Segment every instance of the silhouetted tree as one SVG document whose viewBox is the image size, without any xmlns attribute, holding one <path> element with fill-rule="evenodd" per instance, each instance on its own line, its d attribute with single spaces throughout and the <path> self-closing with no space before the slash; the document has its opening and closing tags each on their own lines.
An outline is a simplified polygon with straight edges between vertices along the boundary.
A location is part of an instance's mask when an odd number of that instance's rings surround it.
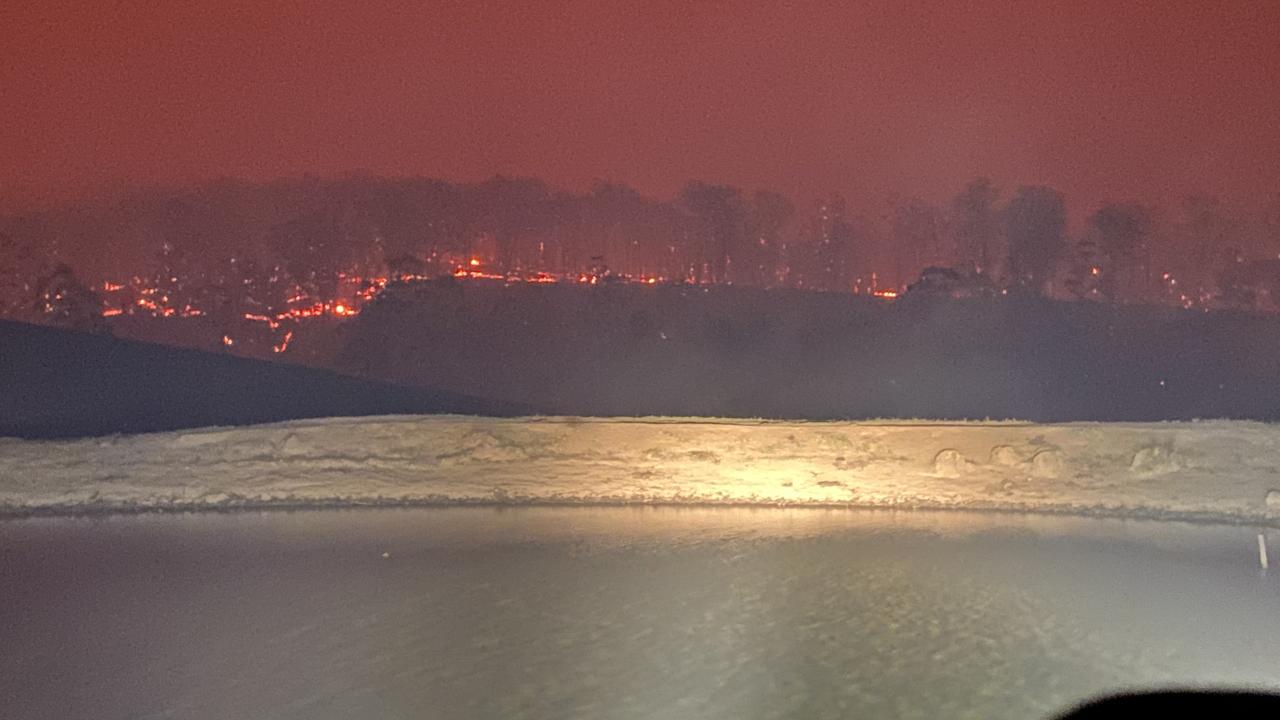
<svg viewBox="0 0 1280 720">
<path fill-rule="evenodd" d="M 1100 299 L 1103 295 L 1101 286 L 1104 258 L 1095 239 L 1090 236 L 1082 239 L 1076 244 L 1074 252 L 1069 260 L 1068 271 L 1064 280 L 1065 289 L 1078 299 Z"/>
<path fill-rule="evenodd" d="M 73 270 L 68 265 L 61 263 L 54 267 L 52 271 L 38 279 L 35 288 L 34 311 L 50 324 L 90 332 L 108 332 L 108 328 L 102 315 L 103 303 L 100 296 L 77 278 Z"/>
<path fill-rule="evenodd" d="M 502 271 L 515 271 L 520 265 L 516 250 L 517 244 L 520 239 L 555 225 L 558 219 L 553 194 L 543 182 L 535 179 L 496 176 L 469 189 L 473 204 L 479 209 L 473 230 L 492 234 L 496 249 L 495 265 Z"/>
<path fill-rule="evenodd" d="M 378 205 L 376 224 L 387 259 L 416 256 L 432 267 L 428 269 L 439 272 L 449 269 L 437 266 L 442 254 L 460 250 L 459 243 L 466 229 L 460 208 L 460 190 L 452 184 L 442 181 L 416 178 L 390 183 L 375 197 Z"/>
<path fill-rule="evenodd" d="M 619 272 L 630 274 L 655 273 L 664 257 L 661 245 L 654 243 L 652 224 L 652 203 L 634 189 L 626 185 L 612 182 L 597 182 L 588 194 L 577 202 L 568 197 L 562 197 L 561 202 L 568 206 L 577 206 L 576 218 L 580 232 L 578 245 L 573 248 L 571 268 L 575 273 L 604 263 L 616 267 Z"/>
<path fill-rule="evenodd" d="M 926 266 L 945 265 L 942 241 L 944 234 L 944 221 L 940 210 L 921 200 L 914 198 L 894 207 L 893 235 L 895 266 L 898 284 L 902 285 L 915 276 Z"/>
<path fill-rule="evenodd" d="M 1006 236 L 1009 244 L 1009 261 L 1010 279 L 1015 285 L 1037 292 L 1042 292 L 1066 248 L 1065 236 L 1066 216 L 1065 204 L 1062 195 L 1054 189 L 1043 186 L 1022 186 L 1015 194 L 1003 212 Z"/>
<path fill-rule="evenodd" d="M 733 261 L 733 256 L 739 254 L 746 237 L 746 213 L 739 189 L 728 186 L 713 185 L 698 181 L 691 181 L 680 191 L 680 201 L 695 220 L 695 234 L 700 251 L 696 254 L 700 258 L 694 273 L 695 281 L 723 282 L 732 280 L 730 271 Z"/>
<path fill-rule="evenodd" d="M 348 242 L 340 228 L 336 208 L 326 208 L 292 218 L 271 230 L 271 246 L 280 264 L 303 291 L 309 294 L 315 300 L 334 297 L 337 291 L 339 274 L 349 269 L 354 243 Z"/>
<path fill-rule="evenodd" d="M 386 263 L 389 277 L 395 280 L 399 280 L 408 277 L 422 277 L 428 274 L 427 264 L 421 259 L 413 255 L 406 254 L 388 259 Z"/>
<path fill-rule="evenodd" d="M 30 298 L 32 277 L 35 271 L 35 255 L 29 242 L 24 242 L 0 232 L 0 315 L 21 315 L 25 313 Z"/>
<path fill-rule="evenodd" d="M 856 232 L 848 213 L 844 199 L 838 195 L 834 195 L 819 203 L 810 241 L 809 256 L 801 274 L 804 284 L 810 287 L 831 291 L 848 291 L 852 288 Z"/>
<path fill-rule="evenodd" d="M 1252 310 L 1257 307 L 1259 299 L 1258 286 L 1255 278 L 1251 277 L 1250 268 L 1242 261 L 1225 266 L 1214 279 L 1217 289 L 1216 300 L 1224 307 L 1235 310 Z"/>
<path fill-rule="evenodd" d="M 1138 294 L 1142 280 L 1138 275 L 1139 256 L 1144 247 L 1149 225 L 1149 212 L 1141 206 L 1129 203 L 1109 203 L 1098 209 L 1090 218 L 1091 229 L 1096 234 L 1098 247 L 1106 262 L 1101 269 L 1101 288 L 1106 297 L 1111 300 L 1132 299 Z"/>
<path fill-rule="evenodd" d="M 1179 229 L 1191 251 L 1185 256 L 1189 262 L 1181 264 L 1180 274 L 1196 287 L 1200 295 L 1210 294 L 1219 280 L 1230 275 L 1233 271 L 1231 266 L 1237 263 L 1241 254 L 1240 223 L 1230 216 L 1219 200 L 1208 196 L 1196 195 L 1187 199 L 1183 205 L 1183 221 Z"/>
<path fill-rule="evenodd" d="M 156 256 L 156 270 L 151 285 L 158 292 L 149 299 L 162 308 L 171 308 L 176 312 L 195 302 L 207 270 L 196 270 L 202 264 L 190 258 L 183 248 L 166 239 Z"/>
<path fill-rule="evenodd" d="M 783 251 L 783 230 L 794 214 L 794 206 L 786 197 L 774 192 L 761 190 L 754 194 L 749 217 L 750 240 L 745 256 L 739 265 L 743 270 L 743 281 L 755 285 L 770 286 L 779 282 L 779 267 Z"/>
<path fill-rule="evenodd" d="M 1000 193 L 988 178 L 977 178 L 969 183 L 952 201 L 954 235 L 959 264 L 969 271 L 991 275 L 996 269 L 996 264 L 1001 255 L 999 244 L 1001 231 L 999 214 L 996 204 Z"/>
</svg>

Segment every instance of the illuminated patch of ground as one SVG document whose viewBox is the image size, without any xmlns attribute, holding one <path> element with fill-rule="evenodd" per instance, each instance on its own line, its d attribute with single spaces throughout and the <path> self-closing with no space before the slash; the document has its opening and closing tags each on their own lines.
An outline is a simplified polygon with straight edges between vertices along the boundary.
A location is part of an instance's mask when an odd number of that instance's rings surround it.
<svg viewBox="0 0 1280 720">
<path fill-rule="evenodd" d="M 330 419 L 57 442 L 0 441 L 0 508 L 11 514 L 144 508 L 182 509 L 363 504 L 731 504 L 998 509 L 1146 517 L 1176 517 L 1262 523 L 1280 521 L 1280 509 L 1266 499 L 1280 482 L 1280 427 L 1244 422 L 1113 424 L 782 422 L 678 418 L 598 419 L 564 417 L 508 419 L 455 416 Z"/>
</svg>

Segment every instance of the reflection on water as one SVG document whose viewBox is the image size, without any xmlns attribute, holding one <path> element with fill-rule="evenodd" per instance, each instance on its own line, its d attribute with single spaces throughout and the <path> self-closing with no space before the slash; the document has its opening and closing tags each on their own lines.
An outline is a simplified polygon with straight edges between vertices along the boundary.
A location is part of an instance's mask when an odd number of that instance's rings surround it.
<svg viewBox="0 0 1280 720">
<path fill-rule="evenodd" d="M 849 717 L 1037 717 L 1092 693 L 1133 685 L 1203 682 L 1280 686 L 1280 581 L 1259 574 L 1254 531 L 1247 528 L 997 514 L 730 508 L 460 508 L 35 519 L 0 523 L 0 697 L 8 717 L 520 717 L 662 718 Z"/>
</svg>

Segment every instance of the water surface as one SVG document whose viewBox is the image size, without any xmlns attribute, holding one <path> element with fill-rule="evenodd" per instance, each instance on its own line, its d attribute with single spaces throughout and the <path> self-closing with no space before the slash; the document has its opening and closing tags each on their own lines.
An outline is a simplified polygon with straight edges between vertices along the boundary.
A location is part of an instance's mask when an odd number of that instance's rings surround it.
<svg viewBox="0 0 1280 720">
<path fill-rule="evenodd" d="M 1201 683 L 1280 687 L 1280 582 L 1259 572 L 1255 529 L 1236 527 L 1001 514 L 733 508 L 545 508 L 365 509 L 0 521 L 0 704 L 5 718 L 772 718 L 776 717 L 1039 718 L 1090 695 L 1122 688 Z"/>
</svg>

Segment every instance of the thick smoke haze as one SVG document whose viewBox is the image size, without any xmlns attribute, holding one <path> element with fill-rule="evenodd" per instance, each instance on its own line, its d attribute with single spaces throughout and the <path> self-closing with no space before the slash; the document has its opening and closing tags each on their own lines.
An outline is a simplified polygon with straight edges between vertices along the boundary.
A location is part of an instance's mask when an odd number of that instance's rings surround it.
<svg viewBox="0 0 1280 720">
<path fill-rule="evenodd" d="M 1280 70 L 1280 4 L 1264 2 L 834 2 L 594 2 L 589 0 L 335 3 L 86 3 L 15 1 L 0 7 L 0 83 L 7 111 L 0 129 L 0 199 L 11 211 L 155 185 L 181 185 L 222 177 L 262 180 L 308 173 L 330 176 L 354 171 L 475 181 L 497 174 L 540 177 L 557 186 L 581 191 L 600 178 L 625 182 L 652 196 L 672 197 L 690 177 L 776 191 L 802 202 L 838 191 L 863 215 L 884 215 L 895 196 L 945 202 L 972 177 L 987 176 L 1002 186 L 1048 185 L 1065 195 L 1076 224 L 1106 199 L 1171 204 L 1196 191 L 1261 205 L 1280 191 L 1280 95 L 1273 87 Z"/>
</svg>

